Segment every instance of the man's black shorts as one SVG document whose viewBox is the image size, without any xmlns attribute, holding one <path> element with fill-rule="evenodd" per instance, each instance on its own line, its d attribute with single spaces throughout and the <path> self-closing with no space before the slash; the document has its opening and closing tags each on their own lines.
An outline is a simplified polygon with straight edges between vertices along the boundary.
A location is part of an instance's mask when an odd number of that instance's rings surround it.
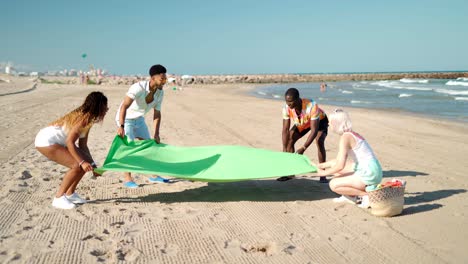
<svg viewBox="0 0 468 264">
<path fill-rule="evenodd" d="M 328 130 L 329 122 L 327 117 L 325 115 L 325 118 L 319 121 L 319 124 L 318 131 L 322 131 L 323 133 L 328 134 Z M 292 130 L 296 130 L 300 133 L 301 137 L 308 133 L 310 130 L 310 128 L 308 128 L 300 132 L 299 132 L 297 127 L 295 125 L 290 129 Z"/>
</svg>

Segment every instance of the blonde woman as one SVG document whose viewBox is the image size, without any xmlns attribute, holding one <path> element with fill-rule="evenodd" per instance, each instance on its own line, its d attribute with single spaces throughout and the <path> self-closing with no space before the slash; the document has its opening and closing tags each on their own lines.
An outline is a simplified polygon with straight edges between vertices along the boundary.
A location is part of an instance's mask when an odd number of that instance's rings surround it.
<svg viewBox="0 0 468 264">
<path fill-rule="evenodd" d="M 102 121 L 108 110 L 106 96 L 100 92 L 92 92 L 86 98 L 83 104 L 79 107 L 40 130 L 35 139 L 35 146 L 38 151 L 49 159 L 69 168 L 65 175 L 52 203 L 53 206 L 60 209 L 70 209 L 75 208 L 75 204 L 82 204 L 88 202 L 79 196 L 75 191 L 78 184 L 86 172 L 92 171 L 96 166 L 90 153 L 87 144 L 89 131 L 93 124 L 97 123 Z M 78 147 L 76 144 L 78 140 Z"/>
<path fill-rule="evenodd" d="M 336 109 L 329 117 L 330 122 L 329 125 L 332 131 L 341 135 L 337 157 L 336 159 L 318 165 L 318 176 L 335 175 L 329 184 L 332 191 L 342 195 L 341 197 L 334 199 L 334 202 L 349 202 L 356 203 L 357 197 L 362 197 L 361 207 L 368 207 L 368 197 L 366 193 L 366 187 L 371 188 L 381 182 L 382 178 L 382 171 L 381 166 L 369 144 L 360 134 L 352 130 L 352 124 L 348 114 L 340 109 Z M 346 167 L 346 162 L 349 155 L 352 159 L 354 164 L 350 164 Z"/>
</svg>

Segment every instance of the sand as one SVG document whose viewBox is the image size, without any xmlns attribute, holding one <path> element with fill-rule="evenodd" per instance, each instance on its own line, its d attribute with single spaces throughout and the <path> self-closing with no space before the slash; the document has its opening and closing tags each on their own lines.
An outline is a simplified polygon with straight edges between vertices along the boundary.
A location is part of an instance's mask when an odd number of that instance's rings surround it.
<svg viewBox="0 0 468 264">
<path fill-rule="evenodd" d="M 96 263 L 339 263 L 462 263 L 468 259 L 465 239 L 468 235 L 466 179 L 468 148 L 468 125 L 415 116 L 399 112 L 346 108 L 350 112 L 356 130 L 367 138 L 382 163 L 385 180 L 396 177 L 407 181 L 405 207 L 402 215 L 390 218 L 374 217 L 369 211 L 350 204 L 335 204 L 330 200 L 335 197 L 326 184 L 320 184 L 314 174 L 302 175 L 288 182 L 278 182 L 273 179 L 218 184 L 186 181 L 150 184 L 145 175 L 136 175 L 136 181 L 142 186 L 137 189 L 125 189 L 122 185 L 122 174 L 110 172 L 96 179 L 86 176 L 76 190 L 92 202 L 72 210 L 59 210 L 52 207 L 51 202 L 66 168 L 45 159 L 34 147 L 34 137 L 40 128 L 81 104 L 87 94 L 94 90 L 103 91 L 108 97 L 110 110 L 102 125 L 95 125 L 90 132 L 89 147 L 96 161 L 102 165 L 116 131 L 114 116 L 128 86 L 91 86 L 39 84 L 31 89 L 30 83 L 13 86 L 23 79 L 0 83 L 0 104 L 1 117 L 0 172 L 2 184 L 0 190 L 0 263 Z M 256 98 L 245 94 L 255 86 L 246 84 L 194 85 L 177 91 L 167 88 L 162 113 L 161 140 L 168 144 L 186 146 L 229 144 L 281 150 L 281 102 Z M 338 135 L 329 134 L 326 142 L 328 158 L 336 156 Z M 315 146 L 311 146 L 305 153 L 315 163 L 317 159 Z M 332 111 L 333 106 L 323 106 L 326 111 Z"/>
</svg>

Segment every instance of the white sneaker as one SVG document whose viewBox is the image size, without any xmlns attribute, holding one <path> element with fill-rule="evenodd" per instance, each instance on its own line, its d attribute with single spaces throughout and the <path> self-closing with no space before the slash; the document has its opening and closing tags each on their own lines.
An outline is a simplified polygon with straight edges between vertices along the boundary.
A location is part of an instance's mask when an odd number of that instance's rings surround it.
<svg viewBox="0 0 468 264">
<path fill-rule="evenodd" d="M 337 203 L 348 202 L 346 203 L 356 204 L 357 199 L 356 198 L 356 197 L 349 196 L 345 195 L 342 195 L 342 196 L 338 198 L 334 198 L 333 201 L 333 202 Z"/>
<path fill-rule="evenodd" d="M 86 200 L 82 198 L 75 192 L 74 194 L 73 192 L 73 194 L 69 196 L 67 194 L 66 198 L 71 202 L 75 204 L 83 204 L 87 203 L 87 200 Z"/>
<path fill-rule="evenodd" d="M 367 195 L 365 195 L 361 197 L 361 203 L 362 204 L 358 205 L 358 207 L 366 209 L 370 207 L 370 205 L 369 196 Z"/>
<path fill-rule="evenodd" d="M 76 207 L 75 204 L 74 204 L 67 199 L 65 195 L 64 195 L 59 198 L 54 197 L 52 205 L 53 207 L 61 209 L 72 209 Z"/>
</svg>

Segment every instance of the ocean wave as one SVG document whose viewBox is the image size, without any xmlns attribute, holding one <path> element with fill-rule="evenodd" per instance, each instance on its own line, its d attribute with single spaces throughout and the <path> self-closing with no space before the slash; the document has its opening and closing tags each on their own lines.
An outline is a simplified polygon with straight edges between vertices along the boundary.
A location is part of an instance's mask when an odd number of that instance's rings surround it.
<svg viewBox="0 0 468 264">
<path fill-rule="evenodd" d="M 455 100 L 466 101 L 468 101 L 468 97 L 455 97 Z"/>
<path fill-rule="evenodd" d="M 371 91 L 385 91 L 388 89 L 380 88 L 366 88 L 361 87 L 357 88 L 353 88 L 356 90 Z"/>
<path fill-rule="evenodd" d="M 365 101 L 351 100 L 350 103 L 355 104 L 373 104 L 373 102 Z"/>
<path fill-rule="evenodd" d="M 380 81 L 372 83 L 374 85 L 395 89 L 417 90 L 424 91 L 428 91 L 432 90 L 432 88 L 424 87 L 406 86 L 401 86 L 401 83 L 393 81 Z"/>
<path fill-rule="evenodd" d="M 460 77 L 455 80 L 459 81 L 468 81 L 468 78 L 464 77 Z"/>
<path fill-rule="evenodd" d="M 408 94 L 402 93 L 404 94 L 400 94 L 399 97 L 400 98 L 408 97 L 412 96 L 412 94 Z"/>
<path fill-rule="evenodd" d="M 354 87 L 355 90 L 359 90 L 370 91 L 374 91 L 377 89 L 373 88 L 368 88 L 358 87 Z"/>
<path fill-rule="evenodd" d="M 457 90 L 441 89 L 435 89 L 435 92 L 440 93 L 452 95 L 468 95 L 468 90 Z"/>
<path fill-rule="evenodd" d="M 262 91 L 257 91 L 258 94 L 262 95 L 266 95 L 266 93 Z"/>
<path fill-rule="evenodd" d="M 344 90 L 341 92 L 344 94 L 351 94 L 354 92 L 350 91 Z"/>
<path fill-rule="evenodd" d="M 279 95 L 273 94 L 272 96 L 275 98 L 281 98 L 281 96 Z"/>
<path fill-rule="evenodd" d="M 452 80 L 448 81 L 445 85 L 449 85 L 456 86 L 454 85 L 463 86 L 468 86 L 468 82 L 458 81 L 453 81 Z"/>
<path fill-rule="evenodd" d="M 400 82 L 407 83 L 427 83 L 430 81 L 426 79 L 415 79 L 407 78 L 403 78 L 399 80 Z"/>
</svg>

